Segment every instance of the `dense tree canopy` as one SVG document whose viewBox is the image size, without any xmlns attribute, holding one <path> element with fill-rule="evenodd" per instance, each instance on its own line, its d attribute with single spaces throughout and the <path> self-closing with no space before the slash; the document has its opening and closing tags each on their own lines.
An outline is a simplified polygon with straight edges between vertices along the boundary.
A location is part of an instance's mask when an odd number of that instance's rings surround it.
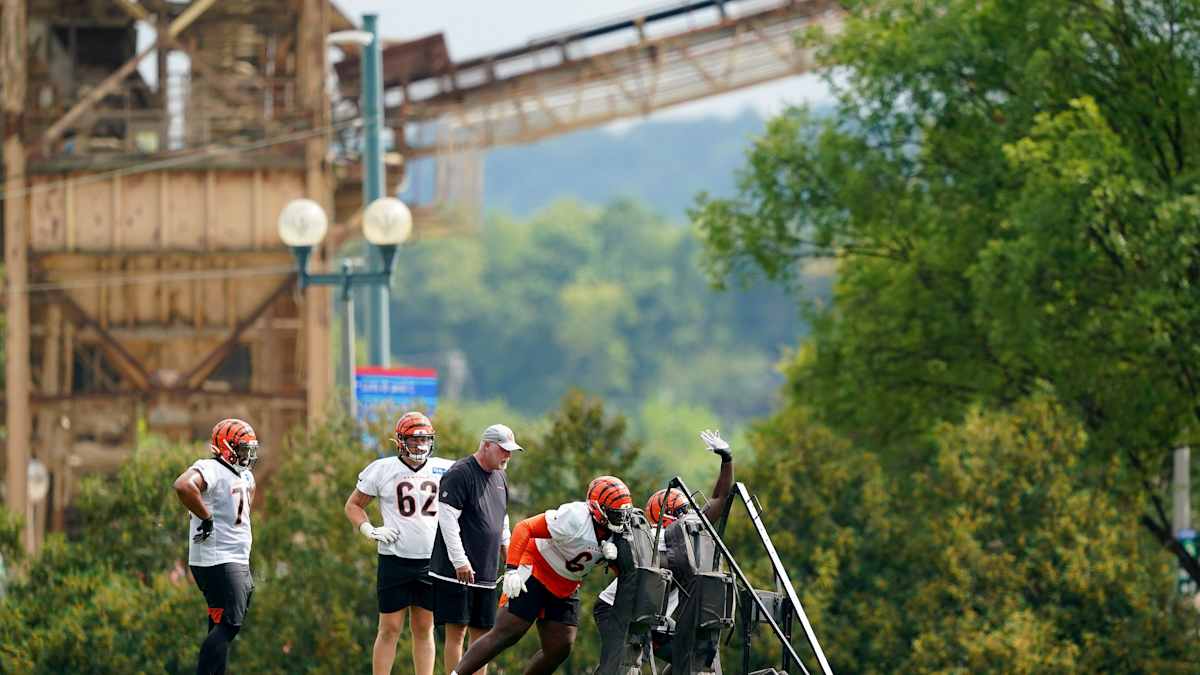
<svg viewBox="0 0 1200 675">
<path fill-rule="evenodd" d="M 779 379 L 770 367 L 803 331 L 796 299 L 767 284 L 737 293 L 720 294 L 709 288 L 698 266 L 700 246 L 689 227 L 672 224 L 633 201 L 617 201 L 599 209 L 570 201 L 556 201 L 527 220 L 493 216 L 477 235 L 418 242 L 401 250 L 393 290 L 393 352 L 399 361 L 443 365 L 447 354 L 460 353 L 467 369 L 461 396 L 477 401 L 500 397 L 525 414 L 540 416 L 571 388 L 581 388 L 631 413 L 655 394 L 683 403 L 695 403 L 740 421 L 768 412 Z"/>
<path fill-rule="evenodd" d="M 764 518 L 835 672 L 872 673 L 1188 673 L 1200 667 L 1191 645 L 1198 623 L 1194 610 L 1175 599 L 1170 581 L 1172 565 L 1147 538 L 1128 535 L 1137 519 L 1111 491 L 1112 471 L 1088 466 L 1080 457 L 1088 440 L 1081 426 L 1054 401 L 1040 395 L 1016 404 L 1011 412 L 970 411 L 961 424 L 939 426 L 933 437 L 930 466 L 910 485 L 889 479 L 874 455 L 860 451 L 798 407 L 782 409 L 753 433 L 754 460 L 739 474 L 755 491 L 766 511 Z M 770 589 L 770 570 L 736 511 L 730 528 L 736 550 L 759 585 Z M 765 666 L 778 651 L 765 639 L 760 657 Z"/>
<path fill-rule="evenodd" d="M 473 419 L 478 408 L 538 421 L 572 388 L 598 396 L 629 419 L 629 435 L 646 443 L 641 461 L 650 469 L 700 478 L 694 467 L 703 465 L 703 449 L 697 442 L 697 431 L 710 426 L 732 436 L 752 418 L 769 413 L 783 379 L 777 365 L 805 331 L 799 307 L 802 300 L 766 283 L 724 294 L 709 287 L 699 264 L 701 248 L 692 228 L 668 222 L 639 203 L 621 199 L 601 208 L 559 199 L 525 220 L 495 214 L 476 234 L 415 242 L 399 251 L 392 296 L 394 362 L 439 368 L 442 399 Z M 813 273 L 814 295 L 829 294 L 829 274 Z M 366 302 L 359 302 L 359 321 L 365 321 Z"/>
<path fill-rule="evenodd" d="M 929 459 L 928 431 L 941 420 L 959 420 L 973 404 L 1008 406 L 1047 383 L 1087 428 L 1089 444 L 1080 450 L 1101 462 L 1120 457 L 1125 477 L 1114 489 L 1126 491 L 1159 484 L 1174 445 L 1195 440 L 1200 421 L 1200 200 L 1197 194 L 1200 94 L 1200 4 L 1193 0 L 1079 1 L 1065 2 L 946 0 L 927 2 L 878 0 L 846 3 L 854 11 L 837 38 L 821 39 L 823 59 L 839 65 L 837 112 L 822 121 L 795 110 L 775 119 L 750 154 L 738 197 L 698 204 L 711 274 L 720 279 L 757 274 L 790 281 L 802 260 L 815 256 L 840 260 L 833 308 L 817 316 L 813 339 L 791 368 L 790 395 L 815 407 L 822 420 L 879 451 L 888 467 L 919 468 Z M 1145 524 L 1169 546 L 1170 528 L 1160 510 L 1150 509 Z"/>
</svg>

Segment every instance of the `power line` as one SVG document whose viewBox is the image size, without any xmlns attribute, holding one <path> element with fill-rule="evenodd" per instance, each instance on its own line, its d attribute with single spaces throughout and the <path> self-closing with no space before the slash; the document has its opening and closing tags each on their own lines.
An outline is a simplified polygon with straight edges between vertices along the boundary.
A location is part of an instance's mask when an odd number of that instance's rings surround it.
<svg viewBox="0 0 1200 675">
<path fill-rule="evenodd" d="M 327 133 L 361 126 L 362 118 L 353 118 L 317 128 L 299 130 L 274 136 L 252 143 L 235 146 L 199 148 L 187 153 L 161 159 L 142 162 L 108 171 L 92 173 L 85 177 L 49 181 L 11 193 L 6 188 L 11 179 L 0 183 L 0 199 L 15 198 L 51 189 L 70 180 L 77 186 L 107 180 L 117 177 L 170 168 L 195 162 L 200 159 L 248 153 L 275 145 L 290 143 Z M 149 272 L 131 275 L 115 275 L 28 284 L 25 290 L 27 294 L 64 290 L 87 289 L 185 281 L 272 276 L 294 273 L 294 265 L 246 268 L 197 270 L 169 272 Z"/>
<path fill-rule="evenodd" d="M 191 152 L 156 160 L 151 160 L 102 172 L 94 172 L 85 177 L 67 179 L 63 178 L 24 188 L 11 194 L 7 188 L 10 178 L 0 184 L 0 200 L 21 197 L 41 191 L 49 190 L 70 181 L 76 185 L 81 185 L 109 180 L 113 178 L 186 165 L 202 159 L 247 153 L 277 145 L 289 143 L 349 128 L 362 126 L 363 121 L 361 116 L 320 127 L 300 130 L 269 137 L 262 140 L 242 145 L 230 146 L 213 146 L 198 148 Z"/>
<path fill-rule="evenodd" d="M 143 284 L 153 284 L 165 282 L 220 279 L 283 275 L 296 272 L 295 264 L 289 265 L 253 267 L 247 268 L 197 270 L 177 272 L 149 272 L 144 274 L 96 277 L 80 279 L 70 279 L 61 281 L 32 283 L 27 286 L 28 293 L 97 288 L 104 287 L 120 287 Z"/>
<path fill-rule="evenodd" d="M 89 290 L 101 288 L 117 288 L 147 284 L 176 283 L 180 282 L 282 276 L 295 273 L 294 265 L 286 266 L 268 266 L 234 269 L 200 270 L 184 272 L 149 272 L 141 275 L 96 277 L 30 284 L 23 290 L 30 298 L 31 305 L 49 301 L 48 294 L 56 291 Z M 0 308 L 7 306 L 7 292 L 0 293 Z"/>
</svg>

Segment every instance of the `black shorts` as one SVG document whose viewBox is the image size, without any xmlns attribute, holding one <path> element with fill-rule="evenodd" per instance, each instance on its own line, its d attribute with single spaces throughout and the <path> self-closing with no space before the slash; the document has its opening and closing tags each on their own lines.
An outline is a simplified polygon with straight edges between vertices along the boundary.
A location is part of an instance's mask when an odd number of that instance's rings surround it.
<svg viewBox="0 0 1200 675">
<path fill-rule="evenodd" d="M 497 609 L 497 589 L 483 588 L 432 578 L 434 602 L 434 620 L 436 625 L 466 625 L 473 628 L 490 629 L 494 626 Z"/>
<path fill-rule="evenodd" d="M 546 620 L 578 627 L 580 603 L 578 589 L 569 598 L 559 598 L 552 593 L 540 582 L 531 576 L 526 582 L 526 589 L 515 598 L 506 598 L 506 605 L 510 613 L 526 621 Z"/>
<path fill-rule="evenodd" d="M 377 577 L 377 590 L 379 613 L 384 614 L 392 613 L 411 606 L 415 606 L 432 611 L 433 607 L 432 586 L 428 577 L 429 559 L 411 559 L 382 554 L 378 556 Z"/>
<path fill-rule="evenodd" d="M 212 566 L 190 566 L 191 572 L 206 601 L 210 620 L 215 623 L 224 623 L 231 626 L 240 627 L 244 620 L 254 589 L 253 579 L 248 565 L 241 563 L 226 563 Z"/>
</svg>

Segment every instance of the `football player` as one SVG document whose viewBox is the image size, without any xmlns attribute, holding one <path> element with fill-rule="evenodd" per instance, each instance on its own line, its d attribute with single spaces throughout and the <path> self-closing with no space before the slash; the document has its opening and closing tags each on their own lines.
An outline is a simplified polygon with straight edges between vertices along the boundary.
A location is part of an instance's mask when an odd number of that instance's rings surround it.
<svg viewBox="0 0 1200 675">
<path fill-rule="evenodd" d="M 590 482 L 584 502 L 572 502 L 520 522 L 513 530 L 507 557 L 507 569 L 502 583 L 503 593 L 495 627 L 471 646 L 450 675 L 472 673 L 516 642 L 537 622 L 541 647 L 524 671 L 526 675 L 552 673 L 569 655 L 577 632 L 579 605 L 578 590 L 584 577 L 599 563 L 617 559 L 617 549 L 612 537 L 626 530 L 632 511 L 631 492 L 619 478 L 601 475 Z"/>
<path fill-rule="evenodd" d="M 351 523 L 378 548 L 377 595 L 379 611 L 378 630 L 373 649 L 372 668 L 375 675 L 391 673 L 397 644 L 407 614 L 412 635 L 413 665 L 416 675 L 432 675 L 435 655 L 432 587 L 427 576 L 437 527 L 439 484 L 442 476 L 452 464 L 451 460 L 432 456 L 435 446 L 435 432 L 431 421 L 421 412 L 407 412 L 398 419 L 392 440 L 398 455 L 377 459 L 360 473 L 356 487 L 345 504 L 345 512 Z M 375 498 L 379 498 L 383 525 L 375 528 L 364 509 Z"/>
<path fill-rule="evenodd" d="M 728 442 L 720 437 L 719 431 L 704 430 L 699 436 L 707 449 L 720 457 L 721 467 L 709 499 L 703 510 L 704 516 L 711 522 L 715 522 L 719 517 L 734 484 L 734 472 L 732 451 Z M 598 597 L 593 609 L 593 617 L 600 631 L 601 641 L 601 669 L 619 659 L 618 651 L 623 649 L 624 627 L 618 623 L 613 613 L 619 582 L 615 579 Z M 661 523 L 664 530 L 689 511 L 689 503 L 682 491 L 676 488 L 664 488 L 654 493 L 647 501 L 644 512 L 649 525 L 656 527 Z M 655 634 L 656 655 L 669 660 L 669 638 Z M 679 603 L 679 591 L 672 587 L 668 597 L 667 616 L 673 615 Z M 666 536 L 659 536 L 659 565 L 666 566 L 667 541 Z"/>
<path fill-rule="evenodd" d="M 255 486 L 252 470 L 257 460 L 259 444 L 252 426 L 239 419 L 226 419 L 217 423 L 211 434 L 210 444 L 211 458 L 198 460 L 175 480 L 174 487 L 181 502 L 190 512 L 189 566 L 208 607 L 208 632 L 200 648 L 197 673 L 225 673 L 230 644 L 239 632 L 249 606 L 254 587 L 249 562 L 252 539 L 250 512 Z"/>
</svg>

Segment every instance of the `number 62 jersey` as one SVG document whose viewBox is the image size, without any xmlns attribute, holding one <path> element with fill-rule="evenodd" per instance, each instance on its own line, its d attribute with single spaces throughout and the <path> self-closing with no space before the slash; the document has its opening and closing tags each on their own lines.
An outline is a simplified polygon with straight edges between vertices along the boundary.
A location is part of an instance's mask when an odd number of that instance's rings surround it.
<svg viewBox="0 0 1200 675">
<path fill-rule="evenodd" d="M 396 455 L 375 460 L 360 473 L 356 487 L 359 492 L 379 499 L 384 525 L 398 532 L 400 537 L 393 543 L 378 542 L 378 553 L 420 560 L 431 558 L 437 526 L 437 511 L 440 481 L 443 474 L 454 464 L 452 460 L 431 456 L 419 469 L 413 470 Z"/>
<path fill-rule="evenodd" d="M 205 541 L 196 542 L 191 539 L 202 523 L 196 515 L 191 514 L 189 534 L 189 565 L 205 567 L 228 563 L 249 563 L 252 539 L 250 509 L 256 482 L 250 470 L 233 466 L 213 458 L 197 460 L 192 466 L 203 478 L 206 488 L 201 497 L 211 514 L 214 522 L 213 532 Z"/>
</svg>

